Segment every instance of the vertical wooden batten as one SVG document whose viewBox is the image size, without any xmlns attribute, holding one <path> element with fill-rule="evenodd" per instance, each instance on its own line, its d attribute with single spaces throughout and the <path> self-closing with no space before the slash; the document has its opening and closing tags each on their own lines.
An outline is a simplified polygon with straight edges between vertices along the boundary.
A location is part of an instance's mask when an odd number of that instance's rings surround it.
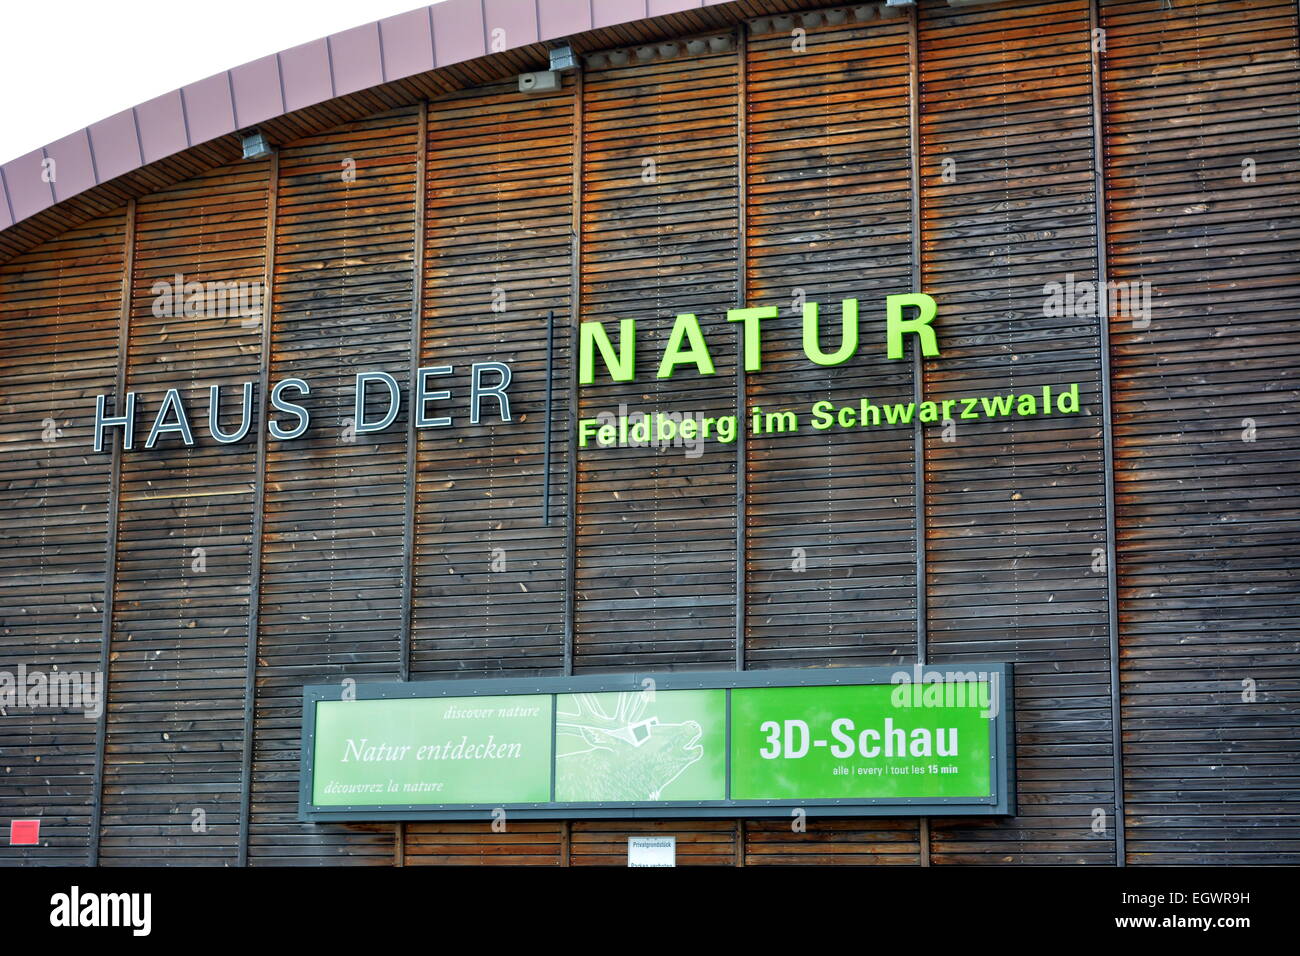
<svg viewBox="0 0 1300 956">
<path fill-rule="evenodd" d="M 253 418 L 257 433 L 255 479 L 250 540 L 250 564 L 245 685 L 243 719 L 244 723 L 237 865 L 247 867 L 249 838 L 255 715 L 259 615 L 268 431 L 271 352 L 272 343 L 271 330 L 274 303 L 275 241 L 279 171 L 279 151 L 270 156 L 267 188 L 266 241 L 264 256 L 262 320 L 256 409 Z"/>
<path fill-rule="evenodd" d="M 1099 343 L 1104 467 L 1105 551 L 1108 613 L 1109 662 L 1114 800 L 1115 866 L 1126 866 L 1123 758 L 1120 682 L 1120 644 L 1116 540 L 1117 532 L 1114 469 L 1114 442 L 1109 328 L 1110 316 L 1109 310 L 1106 212 L 1104 108 L 1101 78 L 1102 64 L 1098 41 L 1100 34 L 1099 0 L 1089 0 L 1089 38 L 1093 136 L 1094 222 L 1096 234 L 1096 265 Z"/>
<path fill-rule="evenodd" d="M 909 129 L 911 220 L 910 224 L 912 291 L 922 291 L 922 272 L 920 169 L 921 160 L 918 10 L 913 5 L 909 10 Z M 918 423 L 914 432 L 914 475 L 916 590 L 916 642 L 918 663 L 925 664 L 927 656 L 927 608 L 925 498 L 925 446 L 922 426 Z M 924 383 L 924 360 L 919 348 L 913 345 L 913 400 L 918 406 L 923 399 Z"/>
<path fill-rule="evenodd" d="M 545 362 L 544 415 L 542 511 L 542 527 L 549 527 L 551 523 L 551 486 L 553 415 L 554 369 L 554 333 L 555 317 L 554 310 L 549 310 L 546 317 Z"/>
<path fill-rule="evenodd" d="M 583 176 L 584 73 L 580 63 L 574 77 L 572 143 L 571 204 L 570 330 L 568 390 L 569 407 L 566 464 L 565 591 L 563 672 L 567 676 L 573 673 L 576 636 L 577 488 L 578 449 L 576 433 L 579 411 L 578 388 L 578 368 L 581 289 Z M 565 862 L 568 857 L 566 842 Z"/>
<path fill-rule="evenodd" d="M 563 674 L 573 674 L 576 637 L 577 488 L 578 448 L 577 444 L 579 339 L 581 292 L 583 175 L 584 73 L 580 62 L 574 78 L 572 141 L 571 197 L 571 253 L 568 394 L 569 407 L 566 464 L 565 593 Z M 561 827 L 560 865 L 567 868 L 571 862 L 572 821 L 564 820 Z"/>
<path fill-rule="evenodd" d="M 743 323 L 736 326 L 737 359 L 736 378 L 736 516 L 735 522 L 736 638 L 736 670 L 745 670 L 747 546 L 746 525 L 747 476 L 746 459 L 746 376 L 744 358 Z M 748 154 L 747 119 L 748 28 L 743 22 L 736 31 L 737 66 L 737 308 L 745 308 L 748 302 L 747 287 L 748 247 L 747 200 L 748 180 L 746 175 Z M 743 843 L 738 846 L 738 858 L 743 859 Z"/>
<path fill-rule="evenodd" d="M 420 105 L 414 191 L 413 278 L 408 386 L 413 403 L 418 371 L 422 363 L 425 242 L 425 221 L 427 177 L 428 127 L 428 105 L 426 101 Z M 403 602 L 399 657 L 399 678 L 403 681 L 409 680 L 411 655 L 415 556 L 415 526 L 417 502 L 418 433 L 416 427 L 416 408 L 408 403 L 403 546 L 404 559 L 402 589 Z"/>
<path fill-rule="evenodd" d="M 918 9 L 914 4 L 909 10 L 909 176 L 910 196 L 911 290 L 922 292 L 921 212 L 920 178 L 921 149 L 920 130 L 919 42 Z M 913 443 L 914 457 L 916 631 L 916 654 L 918 663 L 924 665 L 927 658 L 927 604 L 925 494 L 925 450 L 923 426 L 918 422 L 915 426 Z M 924 360 L 919 347 L 914 343 L 912 356 L 913 400 L 918 408 L 923 399 L 924 385 Z M 930 866 L 929 819 L 921 817 L 918 824 L 918 839 L 920 866 Z"/>
<path fill-rule="evenodd" d="M 399 679 L 406 682 L 410 677 L 416 556 L 415 537 L 417 498 L 418 439 L 415 402 L 417 377 L 423 354 L 423 326 L 425 237 L 429 110 L 427 101 L 419 106 L 415 180 L 413 192 L 414 213 L 413 276 L 408 387 L 411 397 L 407 413 L 407 436 L 403 541 L 402 622 L 399 640 Z M 405 866 L 406 823 L 399 822 L 395 825 L 394 862 L 396 866 Z"/>
<path fill-rule="evenodd" d="M 111 474 L 106 522 L 105 579 L 102 613 L 100 668 L 104 683 L 105 693 L 96 727 L 92 808 L 87 837 L 89 866 L 98 866 L 102 809 L 104 768 L 110 684 L 108 677 L 111 660 L 111 642 L 116 584 L 116 565 L 122 449 L 120 437 L 112 446 Z M 136 199 L 129 199 L 126 206 L 118 346 L 114 401 L 114 414 L 120 414 L 126 399 L 127 369 L 135 249 Z"/>
</svg>

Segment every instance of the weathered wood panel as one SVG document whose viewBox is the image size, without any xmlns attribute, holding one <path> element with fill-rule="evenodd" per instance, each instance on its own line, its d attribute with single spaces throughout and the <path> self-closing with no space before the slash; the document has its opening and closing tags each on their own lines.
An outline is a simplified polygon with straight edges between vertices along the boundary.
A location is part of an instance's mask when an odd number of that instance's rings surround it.
<svg viewBox="0 0 1300 956">
<path fill-rule="evenodd" d="M 745 865 L 915 865 L 919 862 L 920 840 L 918 821 L 914 818 L 841 820 L 815 818 L 803 820 L 803 832 L 794 831 L 793 821 L 765 820 L 746 821 L 744 825 Z"/>
<path fill-rule="evenodd" d="M 749 436 L 747 450 L 747 666 L 823 666 L 881 664 L 915 654 L 916 576 L 912 428 L 905 426 L 815 430 L 808 409 L 817 400 L 856 407 L 863 396 L 875 404 L 912 400 L 911 361 L 888 361 L 884 355 L 884 296 L 911 291 L 908 89 L 908 20 L 898 19 L 815 27 L 796 40 L 785 30 L 751 37 L 748 50 L 747 301 L 750 306 L 778 306 L 779 318 L 765 321 L 763 369 L 746 375 L 747 404 L 769 413 L 793 409 L 800 417 L 798 433 Z M 813 364 L 801 347 L 805 302 L 818 304 L 822 350 L 834 354 L 843 342 L 842 303 L 847 298 L 859 303 L 859 341 L 856 353 L 835 367 Z"/>
<path fill-rule="evenodd" d="M 1149 286 L 1149 311 L 1119 310 L 1112 314 L 1121 617 L 1124 754 L 1130 864 L 1234 863 L 1300 863 L 1300 665 L 1297 655 L 1300 430 L 1296 423 L 1300 237 L 1300 92 L 1294 4 L 1259 0 L 1231 4 L 1188 1 L 1169 9 L 1156 2 L 1104 3 L 1108 235 L 1111 280 Z"/>
<path fill-rule="evenodd" d="M 251 443 L 219 444 L 209 436 L 209 386 L 222 387 L 221 428 L 232 433 L 241 421 L 243 382 L 256 380 L 262 307 L 254 298 L 262 277 L 267 167 L 249 164 L 220 169 L 140 201 L 137 206 L 126 388 L 137 393 L 135 448 L 122 452 L 115 598 L 113 610 L 100 860 L 106 864 L 143 864 L 165 853 L 170 862 L 205 865 L 232 863 L 236 855 L 241 774 L 243 680 L 246 650 L 254 458 Z M 196 443 L 188 448 L 178 432 L 161 434 L 149 449 L 150 432 L 170 388 L 179 390 Z"/>
<path fill-rule="evenodd" d="M 558 673 L 563 661 L 565 631 L 568 395 L 572 199 L 573 77 L 567 88 L 551 95 L 521 96 L 513 83 L 450 96 L 429 105 L 425 295 L 422 366 L 452 367 L 455 373 L 431 379 L 431 390 L 450 390 L 451 400 L 430 402 L 428 414 L 451 417 L 451 426 L 423 429 L 419 438 L 413 674 L 424 675 Z M 497 401 L 484 400 L 479 424 L 471 424 L 471 366 L 488 360 L 510 365 L 509 424 L 503 423 Z M 546 404 L 547 320 L 553 314 L 553 374 L 549 430 Z M 543 526 L 546 442 L 550 443 L 549 526 Z M 488 386 L 501 380 L 496 372 L 482 373 Z"/>
<path fill-rule="evenodd" d="M 299 439 L 269 444 L 259 634 L 250 860 L 254 863 L 392 862 L 393 827 L 310 826 L 297 822 L 299 742 L 303 684 L 398 675 L 402 605 L 405 442 L 404 411 L 394 426 L 379 433 L 355 434 L 354 373 L 382 369 L 407 384 L 413 287 L 415 155 L 418 123 L 414 109 L 403 109 L 305 140 L 281 151 L 272 336 L 272 382 L 295 376 L 310 382 L 311 428 Z M 376 400 L 371 418 L 383 413 L 384 403 Z"/>
<path fill-rule="evenodd" d="M 565 824 L 561 821 L 507 821 L 502 832 L 492 830 L 492 823 L 472 821 L 439 823 L 415 822 L 405 824 L 404 864 L 409 866 L 430 865 L 535 865 L 560 866 L 563 858 Z"/>
<path fill-rule="evenodd" d="M 939 399 L 1027 392 L 1079 383 L 1081 414 L 965 421 L 927 431 L 925 449 L 928 631 L 931 663 L 959 663 L 972 658 L 1016 663 L 1017 771 L 1021 813 L 1013 820 L 933 821 L 933 862 L 1112 862 L 1114 858 L 1106 574 L 1094 551 L 1105 546 L 1100 401 L 1099 321 L 1083 308 L 1050 315 L 1047 283 L 1097 278 L 1088 4 L 1082 0 L 956 9 L 935 1 L 920 9 L 923 288 L 939 302 L 942 357 L 925 362 L 924 395 Z M 1107 830 L 1093 832 L 1095 808 L 1107 814 Z"/>
<path fill-rule="evenodd" d="M 124 248 L 124 217 L 119 213 L 77 228 L 0 267 L 0 456 L 0 520 L 5 530 L 0 555 L 0 670 L 17 677 L 19 664 L 46 675 L 99 672 L 111 459 L 92 453 L 94 396 L 114 392 Z M 93 788 L 96 721 L 75 708 L 7 708 L 0 712 L 0 820 L 41 817 L 40 847 L 10 847 L 6 830 L 0 849 L 0 864 L 75 864 L 85 862 Z"/>
<path fill-rule="evenodd" d="M 620 319 L 637 322 L 636 379 L 614 384 L 598 362 L 596 383 L 580 391 L 579 417 L 666 413 L 706 417 L 734 413 L 736 338 L 724 312 L 737 304 L 737 57 L 733 52 L 591 71 L 584 86 L 581 321 L 604 321 L 612 340 L 618 341 Z M 705 667 L 735 660 L 735 450 L 719 443 L 687 446 L 678 439 L 672 446 L 581 448 L 578 458 L 577 597 L 576 666 L 588 670 L 622 666 Z M 701 376 L 694 365 L 678 366 L 673 377 L 655 377 L 676 316 L 695 313 L 710 345 L 715 374 Z"/>
</svg>

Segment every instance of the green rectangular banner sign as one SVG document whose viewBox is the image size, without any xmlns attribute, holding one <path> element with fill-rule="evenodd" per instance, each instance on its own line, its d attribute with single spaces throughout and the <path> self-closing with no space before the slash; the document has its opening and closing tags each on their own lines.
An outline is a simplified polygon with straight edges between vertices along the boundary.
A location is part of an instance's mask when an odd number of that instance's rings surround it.
<svg viewBox="0 0 1300 956">
<path fill-rule="evenodd" d="M 305 687 L 300 812 L 303 820 L 476 819 L 503 811 L 518 817 L 787 816 L 796 806 L 820 815 L 1008 814 L 1013 811 L 1009 664 L 978 664 L 958 672 L 919 667 L 740 672 L 337 685 Z"/>
<path fill-rule="evenodd" d="M 316 773 L 313 780 L 313 802 L 319 806 L 440 804 L 543 803 L 550 799 L 552 697 L 548 694 L 467 698 L 425 698 L 400 701 L 378 700 L 319 701 L 316 708 Z"/>
<path fill-rule="evenodd" d="M 916 799 L 986 795 L 990 792 L 990 736 L 988 722 L 977 706 L 908 709 L 893 706 L 894 685 L 837 687 L 741 688 L 731 692 L 732 736 L 732 797 L 744 800 L 774 799 L 787 801 L 881 797 Z"/>
</svg>

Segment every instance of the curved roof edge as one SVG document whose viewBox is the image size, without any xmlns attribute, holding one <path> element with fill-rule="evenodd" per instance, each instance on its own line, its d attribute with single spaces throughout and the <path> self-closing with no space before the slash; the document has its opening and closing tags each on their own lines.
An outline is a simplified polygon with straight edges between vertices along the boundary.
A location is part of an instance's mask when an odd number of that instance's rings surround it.
<svg viewBox="0 0 1300 956">
<path fill-rule="evenodd" d="M 469 60 L 589 31 L 724 4 L 732 0 L 448 0 L 340 32 L 242 65 L 188 85 L 107 118 L 0 166 L 0 232 L 104 183 L 208 141 L 332 99 Z M 55 177 L 46 176 L 46 160 L 54 160 Z"/>
</svg>

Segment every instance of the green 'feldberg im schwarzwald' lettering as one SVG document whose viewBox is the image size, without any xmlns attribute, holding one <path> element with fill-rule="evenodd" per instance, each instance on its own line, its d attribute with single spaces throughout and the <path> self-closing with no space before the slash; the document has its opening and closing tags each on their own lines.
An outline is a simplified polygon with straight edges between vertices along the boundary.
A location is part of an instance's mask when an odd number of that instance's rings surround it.
<svg viewBox="0 0 1300 956">
<path fill-rule="evenodd" d="M 1078 413 L 1081 409 L 1078 383 L 1041 387 L 1041 391 L 909 402 L 873 403 L 868 396 L 846 406 L 827 400 L 815 402 L 804 412 L 755 406 L 745 409 L 749 433 L 756 436 L 797 433 L 805 423 L 818 430 L 887 426 L 900 427 L 949 421 Z M 654 411 L 578 420 L 579 447 L 593 443 L 601 447 L 647 444 L 652 440 L 714 440 L 727 445 L 735 440 L 742 415 L 702 417 Z M 637 344 L 635 319 L 620 319 L 617 346 L 601 321 L 582 322 L 579 331 L 579 380 L 582 385 L 596 384 L 598 356 L 611 382 L 631 382 L 636 378 Z M 839 329 L 823 329 L 821 309 L 816 301 L 803 304 L 802 347 L 806 358 L 816 365 L 831 367 L 846 363 L 859 349 L 861 333 L 859 301 L 847 298 L 840 303 Z M 938 311 L 934 298 L 922 293 L 887 295 L 885 306 L 885 351 L 889 361 L 905 358 L 905 336 L 914 335 L 921 356 L 940 356 L 936 332 L 932 325 Z M 707 338 L 695 313 L 681 313 L 676 317 L 657 367 L 656 378 L 670 379 L 684 366 L 692 366 L 701 377 L 717 374 Z M 762 371 L 763 322 L 780 317 L 775 305 L 728 310 L 727 321 L 741 325 L 741 351 L 745 373 Z"/>
</svg>

